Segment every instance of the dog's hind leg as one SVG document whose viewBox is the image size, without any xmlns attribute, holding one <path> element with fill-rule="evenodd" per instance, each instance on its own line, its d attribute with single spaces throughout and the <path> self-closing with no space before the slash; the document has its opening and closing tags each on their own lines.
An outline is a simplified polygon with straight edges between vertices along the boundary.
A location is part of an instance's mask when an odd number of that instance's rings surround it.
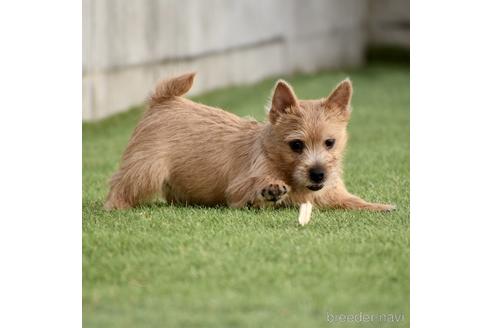
<svg viewBox="0 0 492 328">
<path fill-rule="evenodd" d="M 110 190 L 104 207 L 107 209 L 124 209 L 133 207 L 144 201 L 149 199 L 158 193 L 162 191 L 162 187 L 168 176 L 168 168 L 164 160 L 135 158 L 133 161 L 131 158 L 124 161 L 119 171 L 115 173 L 110 182 Z"/>
</svg>

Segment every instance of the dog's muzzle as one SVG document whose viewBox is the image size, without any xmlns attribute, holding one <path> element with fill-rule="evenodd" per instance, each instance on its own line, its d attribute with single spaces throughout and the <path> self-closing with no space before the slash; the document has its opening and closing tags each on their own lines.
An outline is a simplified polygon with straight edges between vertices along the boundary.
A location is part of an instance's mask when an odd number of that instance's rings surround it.
<svg viewBox="0 0 492 328">
<path fill-rule="evenodd" d="M 321 190 L 324 186 L 324 184 L 315 184 L 307 186 L 308 189 L 312 191 L 316 191 Z"/>
</svg>

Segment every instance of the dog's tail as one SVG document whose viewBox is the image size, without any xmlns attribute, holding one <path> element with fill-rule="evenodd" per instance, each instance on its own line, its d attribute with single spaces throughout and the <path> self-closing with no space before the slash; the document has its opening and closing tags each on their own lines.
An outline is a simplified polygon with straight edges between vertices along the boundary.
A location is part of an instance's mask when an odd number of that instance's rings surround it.
<svg viewBox="0 0 492 328">
<path fill-rule="evenodd" d="M 183 95 L 190 90 L 193 84 L 194 78 L 196 73 L 192 72 L 172 78 L 166 80 L 160 81 L 157 85 L 155 90 L 150 99 L 150 105 L 152 106 L 160 103 L 172 97 L 179 96 Z"/>
</svg>

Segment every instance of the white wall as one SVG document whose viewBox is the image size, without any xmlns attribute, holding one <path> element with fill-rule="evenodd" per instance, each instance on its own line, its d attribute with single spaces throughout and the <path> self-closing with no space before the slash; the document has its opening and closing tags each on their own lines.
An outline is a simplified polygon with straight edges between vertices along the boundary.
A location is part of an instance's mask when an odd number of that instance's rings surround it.
<svg viewBox="0 0 492 328">
<path fill-rule="evenodd" d="M 362 64 L 364 51 L 369 38 L 374 38 L 374 33 L 369 33 L 368 24 L 376 29 L 380 20 L 388 17 L 376 15 L 388 5 L 379 0 L 271 0 L 265 1 L 243 0 L 152 0 L 130 1 L 108 0 L 83 0 L 83 118 L 87 120 L 98 119 L 142 103 L 158 80 L 176 74 L 192 70 L 198 73 L 192 94 L 224 86 L 255 82 L 269 76 Z M 395 3 L 404 3 L 409 0 L 394 0 Z M 379 3 L 374 6 L 371 1 Z"/>
</svg>

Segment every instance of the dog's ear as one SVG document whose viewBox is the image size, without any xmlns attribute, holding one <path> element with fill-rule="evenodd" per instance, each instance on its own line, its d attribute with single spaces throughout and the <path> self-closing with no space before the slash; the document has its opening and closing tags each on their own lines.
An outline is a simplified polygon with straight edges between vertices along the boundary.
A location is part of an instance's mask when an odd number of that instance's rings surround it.
<svg viewBox="0 0 492 328">
<path fill-rule="evenodd" d="M 269 113 L 269 118 L 272 123 L 275 123 L 280 115 L 287 113 L 294 109 L 298 108 L 298 101 L 296 96 L 291 86 L 286 82 L 280 79 L 276 84 L 272 97 L 271 107 Z"/>
<path fill-rule="evenodd" d="M 345 79 L 337 85 L 337 86 L 327 98 L 323 101 L 323 105 L 329 110 L 339 112 L 337 113 L 349 117 L 351 110 L 351 106 L 350 106 L 353 90 L 351 81 L 349 79 Z"/>
</svg>

